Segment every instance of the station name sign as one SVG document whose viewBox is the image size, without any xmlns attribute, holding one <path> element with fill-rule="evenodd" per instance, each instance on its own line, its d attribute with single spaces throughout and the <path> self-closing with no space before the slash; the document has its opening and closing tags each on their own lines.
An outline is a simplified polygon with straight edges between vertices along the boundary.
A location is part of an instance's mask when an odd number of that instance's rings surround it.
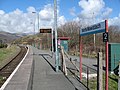
<svg viewBox="0 0 120 90">
<path fill-rule="evenodd" d="M 46 28 L 48 29 L 40 29 L 40 33 L 51 33 L 52 31 L 52 29 L 50 28 Z"/>
<path fill-rule="evenodd" d="M 80 36 L 82 36 L 90 34 L 94 34 L 98 33 L 105 32 L 105 22 L 100 22 L 102 23 L 95 24 L 91 26 L 89 26 L 80 30 Z"/>
</svg>

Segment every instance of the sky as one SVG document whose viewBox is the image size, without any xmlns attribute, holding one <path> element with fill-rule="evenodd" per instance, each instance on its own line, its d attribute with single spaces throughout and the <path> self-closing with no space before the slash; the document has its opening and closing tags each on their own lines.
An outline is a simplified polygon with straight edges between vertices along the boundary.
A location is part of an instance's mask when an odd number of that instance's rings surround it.
<svg viewBox="0 0 120 90">
<path fill-rule="evenodd" d="M 35 31 L 37 32 L 39 31 L 38 26 L 38 14 L 39 16 L 39 24 L 40 28 L 46 28 L 48 27 L 53 28 L 54 22 L 54 0 L 0 0 L 0 31 L 5 31 L 13 33 L 27 33 L 34 32 L 34 25 L 35 27 Z M 110 25 L 116 25 L 120 26 L 120 0 L 57 0 L 57 12 L 58 20 L 57 18 L 58 24 L 58 26 L 63 25 L 68 22 L 71 21 L 81 21 L 83 25 L 84 24 L 92 24 L 100 22 L 103 20 L 108 19 L 109 26 Z M 32 13 L 32 12 L 36 12 L 37 13 Z"/>
</svg>

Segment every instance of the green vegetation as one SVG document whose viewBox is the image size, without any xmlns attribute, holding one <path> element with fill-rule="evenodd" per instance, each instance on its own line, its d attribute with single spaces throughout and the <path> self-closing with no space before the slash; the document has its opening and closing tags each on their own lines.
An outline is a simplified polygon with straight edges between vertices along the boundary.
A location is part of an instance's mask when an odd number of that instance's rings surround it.
<svg viewBox="0 0 120 90">
<path fill-rule="evenodd" d="M 8 48 L 0 48 L 0 63 L 4 60 L 9 59 L 13 56 L 17 54 L 16 53 L 20 51 L 20 50 L 21 49 L 16 46 L 11 46 Z"/>
<path fill-rule="evenodd" d="M 7 44 L 0 44 L 0 48 L 6 48 L 7 46 Z"/>
<path fill-rule="evenodd" d="M 108 86 L 109 90 L 118 90 L 118 76 L 117 76 L 113 74 L 112 74 L 110 75 L 109 76 L 109 81 Z M 94 79 L 89 79 L 89 84 L 88 85 L 90 90 L 97 90 L 97 78 L 92 78 Z M 105 74 L 103 74 L 103 90 L 105 90 Z M 84 79 L 82 81 L 87 87 L 87 81 L 88 80 Z"/>
<path fill-rule="evenodd" d="M 5 64 L 6 66 L 6 62 L 7 63 L 14 57 L 19 53 L 20 49 L 20 48 L 14 45 L 11 46 L 7 48 L 0 48 L 0 68 L 4 66 Z M 6 79 L 6 77 L 4 77 L 0 76 L 0 84 L 2 84 Z"/>
<path fill-rule="evenodd" d="M 80 39 L 79 30 L 83 27 L 81 23 L 83 22 L 76 22 L 72 21 L 74 22 L 67 22 L 66 24 L 62 25 L 59 27 L 58 28 L 58 37 L 70 37 L 69 44 L 68 42 L 69 46 L 69 52 L 67 52 L 71 55 L 75 55 L 77 56 L 79 55 L 80 43 Z M 89 35 L 82 37 L 82 52 L 84 57 L 95 58 L 96 58 L 98 51 L 103 52 L 103 58 L 105 58 L 105 43 L 103 41 L 103 34 L 101 33 L 95 35 L 95 44 L 94 41 L 94 37 L 93 35 Z M 51 45 L 51 34 L 46 34 L 39 33 L 35 35 L 31 35 L 24 37 L 23 37 L 13 42 L 13 43 L 18 44 L 27 44 L 32 45 L 36 44 L 36 48 L 39 45 L 41 45 L 41 49 L 50 49 Z M 116 38 L 116 37 L 120 37 L 120 27 L 116 26 L 109 26 L 109 43 L 120 43 L 120 38 Z M 110 75 L 109 78 L 109 90 L 117 90 L 118 86 L 118 81 L 116 80 L 118 80 L 117 76 L 113 75 Z M 90 79 L 89 82 L 89 86 L 90 90 L 98 90 L 96 89 L 97 87 L 97 80 L 95 77 L 94 79 Z M 103 73 L 103 90 L 105 90 L 105 76 Z M 86 86 L 86 79 L 84 79 L 83 84 L 84 82 Z"/>
<path fill-rule="evenodd" d="M 0 77 L 0 84 L 4 83 L 6 78 L 1 76 Z"/>
<path fill-rule="evenodd" d="M 114 75 L 110 75 L 109 77 L 109 81 L 108 86 L 109 84 L 109 90 L 118 90 L 118 76 Z"/>
<path fill-rule="evenodd" d="M 1 48 L 0 51 L 0 61 L 1 61 L 16 53 L 17 46 L 16 48 L 16 46 L 12 46 L 8 48 Z"/>
<path fill-rule="evenodd" d="M 86 54 L 81 55 L 84 57 L 95 58 L 97 57 L 97 54 L 92 54 L 90 55 Z"/>
<path fill-rule="evenodd" d="M 52 45 L 51 41 L 52 43 L 51 38 L 51 34 L 50 33 L 46 33 L 42 34 L 43 33 L 38 33 L 34 35 L 30 35 L 28 36 L 22 37 L 14 41 L 13 44 L 26 44 L 24 45 L 28 44 L 26 45 L 31 45 L 37 48 L 40 48 L 40 44 L 42 49 L 47 50 L 51 48 L 51 43 Z"/>
</svg>

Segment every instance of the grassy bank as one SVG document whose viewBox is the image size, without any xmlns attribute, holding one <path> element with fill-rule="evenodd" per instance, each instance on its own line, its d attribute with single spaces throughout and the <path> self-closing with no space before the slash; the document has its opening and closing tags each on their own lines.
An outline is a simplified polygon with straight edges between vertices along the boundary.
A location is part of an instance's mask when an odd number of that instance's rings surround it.
<svg viewBox="0 0 120 90">
<path fill-rule="evenodd" d="M 20 50 L 21 49 L 17 46 L 13 45 L 8 48 L 0 48 L 0 67 L 2 63 L 3 64 L 4 61 L 7 61 L 12 58 L 17 54 L 18 54 L 18 53 Z"/>
<path fill-rule="evenodd" d="M 91 54 L 87 54 L 83 53 L 82 56 L 88 58 L 96 58 L 97 56 L 97 54 L 95 52 Z M 75 56 L 79 56 L 79 54 L 81 53 L 72 51 L 67 53 L 70 55 Z"/>
<path fill-rule="evenodd" d="M 6 62 L 7 63 L 20 52 L 20 48 L 17 46 L 13 45 L 8 48 L 0 48 L 0 68 L 4 66 L 5 64 L 6 66 Z M 6 77 L 4 77 L 0 76 L 0 84 L 1 84 L 5 81 Z"/>
<path fill-rule="evenodd" d="M 113 74 L 111 75 L 109 75 L 109 79 L 108 82 L 109 80 L 108 85 L 109 90 L 118 90 L 118 79 L 119 77 Z M 92 78 L 94 79 L 89 79 L 89 89 L 92 90 L 97 90 L 97 78 Z M 105 74 L 103 74 L 103 90 L 105 90 Z M 83 79 L 82 81 L 87 87 L 87 83 L 86 80 Z"/>
</svg>

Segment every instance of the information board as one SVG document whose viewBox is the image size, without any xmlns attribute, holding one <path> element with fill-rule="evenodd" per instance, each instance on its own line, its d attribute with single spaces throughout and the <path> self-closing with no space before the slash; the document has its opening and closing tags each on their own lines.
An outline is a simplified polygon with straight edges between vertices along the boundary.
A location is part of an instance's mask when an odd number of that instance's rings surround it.
<svg viewBox="0 0 120 90">
<path fill-rule="evenodd" d="M 48 29 L 40 29 L 40 33 L 51 33 L 52 31 L 52 29 L 50 28 L 46 28 Z"/>
</svg>

